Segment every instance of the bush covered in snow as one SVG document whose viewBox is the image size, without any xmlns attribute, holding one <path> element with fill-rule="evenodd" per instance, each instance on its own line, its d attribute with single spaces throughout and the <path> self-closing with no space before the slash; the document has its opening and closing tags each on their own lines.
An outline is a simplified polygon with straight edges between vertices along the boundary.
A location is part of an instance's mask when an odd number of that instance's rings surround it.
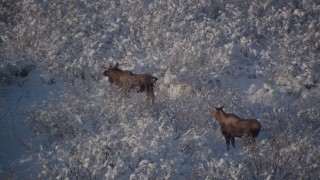
<svg viewBox="0 0 320 180">
<path fill-rule="evenodd" d="M 37 106 L 29 119 L 33 124 L 35 132 L 45 138 L 32 154 L 38 158 L 42 168 L 37 176 L 42 178 L 75 179 L 229 179 L 293 179 L 306 178 L 314 179 L 320 176 L 319 128 L 320 96 L 319 90 L 320 68 L 319 58 L 320 50 L 320 4 L 315 1 L 302 1 L 282 2 L 274 0 L 254 1 L 239 0 L 235 1 L 196 1 L 192 0 L 180 1 L 149 0 L 140 2 L 129 0 L 49 1 L 45 0 L 13 1 L 5 1 L 1 4 L 0 25 L 1 31 L 0 52 L 1 70 L 11 66 L 23 67 L 32 64 L 43 77 L 50 76 L 62 78 L 68 88 L 62 97 Z M 227 110 L 243 117 L 254 117 L 259 119 L 264 128 L 258 138 L 257 150 L 245 145 L 245 141 L 237 141 L 237 148 L 226 152 L 225 144 L 218 125 L 210 115 L 213 107 L 223 103 Z M 120 66 L 138 73 L 151 73 L 159 78 L 155 89 L 156 103 L 151 106 L 145 101 L 143 95 L 132 93 L 129 99 L 102 77 L 103 67 L 115 61 L 126 62 L 128 66 Z M 0 83 L 4 82 L 0 71 Z"/>
</svg>

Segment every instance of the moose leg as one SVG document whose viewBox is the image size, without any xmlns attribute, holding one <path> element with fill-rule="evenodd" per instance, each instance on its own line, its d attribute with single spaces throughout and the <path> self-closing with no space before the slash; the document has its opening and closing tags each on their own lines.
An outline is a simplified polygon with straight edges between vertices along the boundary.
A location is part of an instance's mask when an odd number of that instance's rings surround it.
<svg viewBox="0 0 320 180">
<path fill-rule="evenodd" d="M 126 98 L 130 99 L 130 92 L 136 87 L 132 85 L 130 86 L 128 86 L 123 89 L 124 90 L 124 94 Z"/>
<path fill-rule="evenodd" d="M 231 142 L 233 147 L 235 148 L 235 137 L 231 137 Z"/>
<path fill-rule="evenodd" d="M 154 91 L 147 91 L 146 93 L 148 101 L 151 97 L 152 104 L 154 104 L 155 96 L 153 92 Z"/>
<path fill-rule="evenodd" d="M 124 97 L 130 99 L 130 93 L 129 95 L 130 91 L 128 90 L 124 90 Z"/>
<path fill-rule="evenodd" d="M 227 147 L 227 150 L 229 150 L 229 146 L 231 137 L 227 136 L 225 136 L 226 143 Z"/>
<path fill-rule="evenodd" d="M 155 96 L 153 92 L 151 92 L 150 97 L 151 95 L 152 104 L 154 104 L 155 98 Z"/>
<path fill-rule="evenodd" d="M 254 137 L 250 137 L 250 143 L 254 149 L 255 147 L 256 149 L 256 139 Z"/>
</svg>

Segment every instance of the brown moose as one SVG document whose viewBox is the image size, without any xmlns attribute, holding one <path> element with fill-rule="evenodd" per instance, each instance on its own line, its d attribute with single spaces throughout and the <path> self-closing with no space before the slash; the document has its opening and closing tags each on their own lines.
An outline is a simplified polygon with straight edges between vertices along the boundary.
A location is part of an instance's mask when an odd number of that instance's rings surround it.
<svg viewBox="0 0 320 180">
<path fill-rule="evenodd" d="M 256 119 L 242 119 L 232 113 L 228 114 L 223 111 L 223 106 L 219 107 L 217 107 L 213 110 L 212 115 L 219 123 L 221 127 L 221 131 L 226 140 L 227 150 L 229 150 L 230 139 L 233 146 L 234 148 L 235 146 L 235 137 L 248 137 L 255 145 L 255 139 L 258 135 L 260 131 L 261 125 Z"/>
<path fill-rule="evenodd" d="M 111 65 L 108 69 L 103 72 L 103 76 L 109 77 L 108 78 L 109 82 L 114 84 L 120 88 L 125 91 L 126 95 L 128 95 L 131 91 L 135 90 L 140 93 L 145 91 L 148 100 L 151 98 L 152 102 L 153 103 L 154 103 L 155 97 L 154 92 L 154 88 L 155 84 L 158 79 L 155 77 L 151 75 L 147 74 L 135 74 L 130 71 L 118 69 L 119 63 L 116 63 L 116 65 L 112 66 Z"/>
</svg>

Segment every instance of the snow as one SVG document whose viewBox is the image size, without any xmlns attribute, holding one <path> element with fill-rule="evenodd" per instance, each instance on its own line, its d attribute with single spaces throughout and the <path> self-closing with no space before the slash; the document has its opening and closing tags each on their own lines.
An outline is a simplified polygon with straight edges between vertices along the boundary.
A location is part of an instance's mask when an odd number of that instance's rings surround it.
<svg viewBox="0 0 320 180">
<path fill-rule="evenodd" d="M 0 143 L 1 147 L 0 156 L 1 174 L 5 174 L 12 171 L 16 171 L 18 172 L 17 176 L 23 175 L 19 173 L 27 173 L 22 169 L 29 169 L 30 164 L 27 163 L 35 160 L 29 156 L 28 157 L 29 151 L 32 151 L 33 146 L 37 144 L 36 136 L 32 131 L 32 125 L 27 121 L 30 117 L 33 110 L 41 103 L 50 101 L 51 98 L 54 98 L 60 94 L 63 88 L 62 84 L 56 84 L 50 85 L 44 82 L 37 72 L 31 72 L 26 78 L 16 77 L 14 79 L 15 81 L 13 85 L 0 87 L 1 101 L 1 107 L 0 111 L 1 121 L 1 130 Z"/>
<path fill-rule="evenodd" d="M 18 13 L 17 22 L 9 26 L 0 21 L 1 32 L 0 51 L 0 115 L 1 119 L 0 142 L 0 178 L 61 179 L 261 179 L 304 178 L 315 179 L 320 176 L 319 161 L 318 155 L 320 150 L 317 135 L 319 131 L 320 94 L 319 53 L 318 31 L 319 27 L 318 10 L 320 6 L 315 2 L 282 3 L 274 1 L 241 3 L 237 1 L 224 2 L 220 1 L 180 1 L 149 0 L 139 4 L 134 1 L 100 1 L 80 2 L 72 0 L 63 2 L 31 1 L 13 5 L 24 10 Z M 236 138 L 236 147 L 226 151 L 226 145 L 218 123 L 211 116 L 212 109 L 223 104 L 227 113 L 233 113 L 241 117 L 258 119 L 263 127 L 257 139 L 257 148 L 249 147 L 245 139 Z M 117 62 L 125 62 L 119 68 L 137 73 L 147 73 L 158 77 L 155 89 L 156 104 L 149 104 L 143 93 L 132 93 L 128 96 L 102 76 L 103 67 Z M 23 68 L 30 71 L 24 78 Z M 18 33 L 19 39 L 12 35 Z"/>
</svg>

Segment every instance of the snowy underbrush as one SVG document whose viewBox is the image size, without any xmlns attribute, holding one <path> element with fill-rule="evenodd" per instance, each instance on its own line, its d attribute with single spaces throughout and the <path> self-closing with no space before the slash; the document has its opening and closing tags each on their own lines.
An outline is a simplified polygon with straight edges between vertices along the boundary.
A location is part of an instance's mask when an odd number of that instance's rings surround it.
<svg viewBox="0 0 320 180">
<path fill-rule="evenodd" d="M 112 178 L 118 178 L 173 177 L 183 177 L 182 174 L 188 174 L 193 167 L 190 163 L 192 154 L 201 147 L 205 140 L 203 134 L 207 134 L 204 130 L 197 132 L 200 127 L 190 128 L 193 123 L 190 117 L 177 117 L 178 113 L 176 113 L 177 107 L 166 107 L 161 103 L 150 108 L 146 106 L 146 102 L 138 97 L 131 97 L 131 99 L 124 99 L 115 91 L 112 93 L 103 93 L 98 97 L 92 97 L 88 99 L 79 98 L 75 95 L 69 95 L 67 103 L 61 102 L 43 111 L 42 110 L 35 113 L 32 119 L 37 126 L 35 130 L 49 137 L 53 144 L 52 148 L 46 149 L 41 154 L 41 161 L 44 161 L 44 171 L 41 177 L 73 177 L 94 179 L 103 177 Z M 107 88 L 111 92 L 115 89 Z M 212 151 L 206 148 L 206 151 Z"/>
<path fill-rule="evenodd" d="M 54 177 L 58 178 L 99 179 L 103 178 L 120 179 L 133 179 L 158 178 L 162 179 L 237 178 L 255 179 L 292 178 L 302 177 L 315 178 L 319 176 L 319 141 L 317 137 L 319 130 L 316 114 L 309 113 L 309 118 L 304 115 L 304 110 L 294 111 L 294 107 L 287 108 L 273 107 L 262 104 L 246 104 L 249 109 L 244 109 L 240 105 L 245 102 L 243 97 L 230 90 L 225 90 L 223 98 L 233 94 L 232 99 L 225 101 L 227 109 L 243 116 L 252 116 L 259 117 L 263 127 L 262 131 L 258 139 L 256 149 L 248 145 L 245 140 L 237 139 L 236 146 L 238 147 L 227 152 L 220 128 L 210 115 L 212 106 L 201 99 L 199 100 L 197 94 L 179 93 L 183 98 L 170 99 L 166 91 L 157 92 L 156 104 L 150 105 L 143 94 L 131 94 L 130 99 L 124 96 L 113 86 L 102 84 L 95 84 L 93 92 L 85 93 L 74 90 L 66 94 L 65 101 L 59 101 L 44 110 L 40 110 L 34 114 L 32 119 L 36 127 L 35 131 L 49 138 L 51 144 L 39 152 L 39 159 L 43 167 L 43 172 L 38 176 L 44 178 Z M 304 116 L 301 120 L 299 115 Z"/>
<path fill-rule="evenodd" d="M 320 173 L 319 141 L 316 136 L 319 132 L 319 91 L 320 69 L 319 56 L 319 21 L 320 3 L 311 1 L 295 1 L 287 3 L 274 0 L 260 1 L 164 1 L 160 0 L 140 2 L 134 1 L 75 1 L 43 1 L 31 0 L 19 2 L 11 1 L 1 4 L 0 27 L 5 31 L 1 32 L 1 66 L 14 67 L 14 72 L 23 75 L 21 70 L 31 64 L 42 76 L 43 83 L 55 83 L 51 77 L 63 78 L 68 87 L 64 95 L 53 101 L 44 101 L 29 118 L 41 140 L 33 155 L 38 157 L 42 168 L 39 178 L 78 179 L 245 179 L 316 179 Z M 242 139 L 236 139 L 237 147 L 227 151 L 219 126 L 211 116 L 212 108 L 224 104 L 225 110 L 244 118 L 258 118 L 263 127 L 257 141 L 257 149 L 252 148 Z M 145 99 L 145 94 L 130 93 L 130 98 L 102 77 L 103 67 L 120 60 L 120 68 L 138 73 L 150 73 L 159 79 L 155 88 L 156 101 L 153 105 Z M 0 86 L 9 85 L 6 74 L 1 73 Z"/>
<path fill-rule="evenodd" d="M 296 111 L 291 111 L 295 108 L 288 106 L 291 108 L 276 108 L 272 111 L 268 113 L 264 113 L 264 124 L 262 132 L 264 137 L 259 144 L 258 151 L 245 147 L 244 150 L 246 157 L 244 158 L 244 162 L 246 177 L 250 177 L 254 179 L 275 179 L 279 178 L 284 179 L 288 179 L 300 177 L 307 178 L 316 178 L 319 174 L 319 167 L 317 164 L 319 161 L 319 141 L 316 137 L 320 130 L 318 126 L 317 118 L 299 117 L 299 113 L 304 110 L 301 109 Z"/>
<path fill-rule="evenodd" d="M 15 66 L 1 66 L 4 64 L 1 64 L 0 71 L 0 115 L 1 119 L 0 140 L 0 164 L 1 168 L 0 173 L 0 179 L 19 178 L 23 176 L 30 178 L 39 172 L 37 161 L 36 153 L 42 141 L 30 130 L 32 126 L 27 120 L 30 116 L 30 113 L 39 108 L 38 106 L 43 102 L 50 102 L 50 99 L 55 98 L 59 98 L 59 96 L 64 87 L 60 82 L 50 83 L 54 81 L 50 76 L 40 75 L 32 64 L 19 68 Z"/>
</svg>

